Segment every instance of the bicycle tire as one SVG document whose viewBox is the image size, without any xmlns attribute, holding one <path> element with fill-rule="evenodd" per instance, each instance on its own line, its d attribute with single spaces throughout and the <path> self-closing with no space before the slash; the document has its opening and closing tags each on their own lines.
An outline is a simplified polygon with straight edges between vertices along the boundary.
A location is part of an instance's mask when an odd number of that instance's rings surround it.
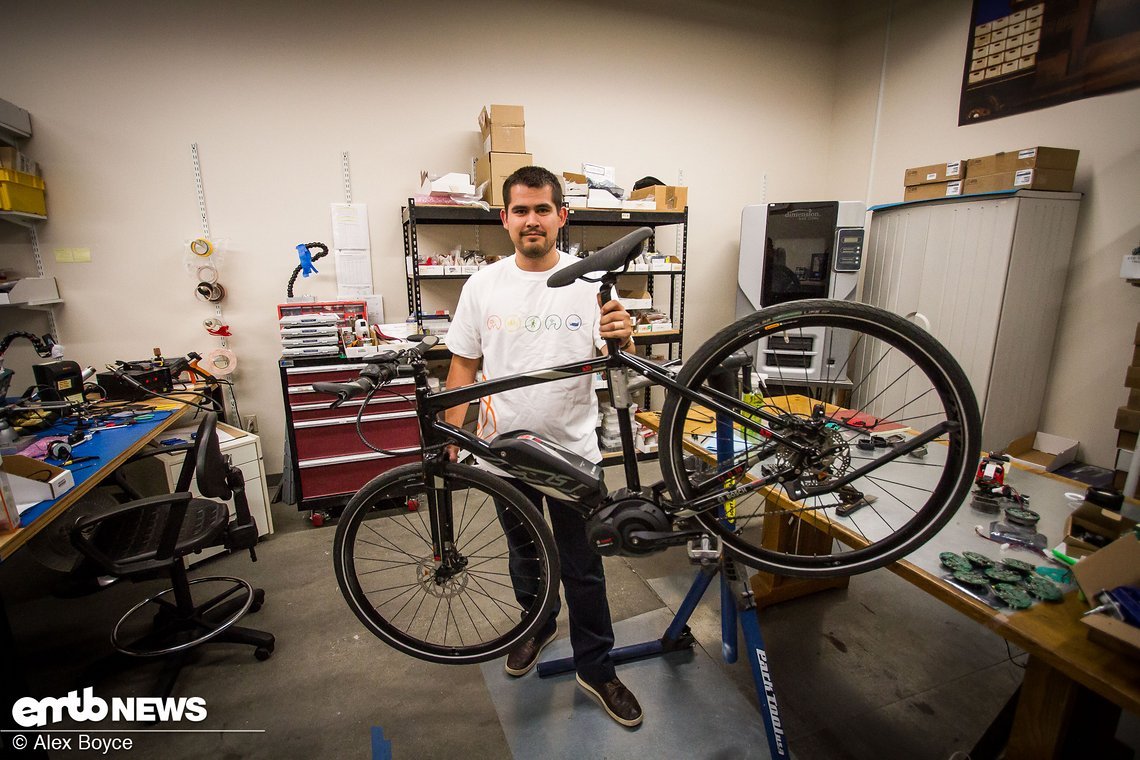
<svg viewBox="0 0 1140 760">
<path fill-rule="evenodd" d="M 794 480 L 749 493 L 742 523 L 740 503 L 735 505 L 736 521 L 731 526 L 710 510 L 695 515 L 698 522 L 746 564 L 781 575 L 815 577 L 851 575 L 881 567 L 910 553 L 950 520 L 971 487 L 978 460 L 981 422 L 972 388 L 958 363 L 933 336 L 901 317 L 864 304 L 810 298 L 778 305 L 750 314 L 712 336 L 683 366 L 676 381 L 690 390 L 701 390 L 728 354 L 752 345 L 765 362 L 774 361 L 780 377 L 768 379 L 765 410 L 780 417 L 781 423 L 767 426 L 785 434 L 807 428 L 808 407 L 814 408 L 842 382 L 847 383 L 858 415 L 849 418 L 835 407 L 825 407 L 825 424 L 814 433 L 817 449 L 828 456 L 802 463 L 804 472 Z M 848 492 L 794 499 L 806 480 L 815 488 L 893 453 L 865 458 L 857 440 L 897 435 L 904 443 L 916 432 L 904 423 L 939 416 L 956 427 L 926 447 L 930 460 L 901 455 L 880 464 L 879 474 L 891 467 L 890 476 L 866 474 L 853 482 Z M 686 470 L 684 423 L 693 404 L 678 392 L 669 392 L 663 405 L 660 454 L 665 482 L 675 503 L 694 498 L 701 486 L 709 490 L 710 471 L 697 475 Z M 757 466 L 762 476 L 797 466 L 797 453 L 779 445 L 768 455 L 759 443 L 766 440 L 738 425 L 734 450 L 765 457 Z M 833 352 L 844 358 L 836 374 L 816 383 L 819 397 L 812 394 L 813 381 L 797 377 L 791 365 L 811 363 L 811 350 L 828 355 L 846 339 L 847 350 Z M 916 396 L 895 407 L 901 381 L 903 393 L 914 386 Z M 854 368 L 869 370 L 865 378 L 847 380 Z M 848 517 L 839 517 L 836 508 L 858 504 Z M 741 402 L 741 414 L 755 413 L 757 407 Z M 796 398 L 794 381 L 801 383 L 808 393 Z M 922 423 L 928 431 L 939 420 L 926 420 Z M 870 425 L 864 437 L 856 423 Z M 817 343 L 822 334 L 832 345 Z M 894 367 L 909 363 L 900 374 Z"/>
<path fill-rule="evenodd" d="M 446 578 L 439 577 L 440 564 L 431 541 L 431 526 L 437 507 L 426 493 L 423 464 L 413 463 L 392 469 L 368 482 L 351 500 L 341 515 L 334 540 L 334 566 L 338 584 L 352 611 L 371 632 L 397 650 L 427 661 L 449 664 L 472 664 L 501 657 L 546 622 L 558 594 L 559 560 L 553 536 L 545 520 L 520 491 L 499 477 L 467 465 L 445 462 L 442 477 L 452 498 L 455 532 L 452 543 L 465 562 L 462 570 Z M 519 527 L 510 529 L 533 554 L 526 577 L 533 598 L 521 602 L 508 563 L 506 532 L 494 499 Z"/>
</svg>

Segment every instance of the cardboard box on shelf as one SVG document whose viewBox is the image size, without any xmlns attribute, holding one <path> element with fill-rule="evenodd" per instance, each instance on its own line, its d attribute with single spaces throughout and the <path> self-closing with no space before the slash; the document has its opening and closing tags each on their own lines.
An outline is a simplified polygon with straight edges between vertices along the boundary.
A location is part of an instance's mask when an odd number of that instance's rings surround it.
<svg viewBox="0 0 1140 760">
<path fill-rule="evenodd" d="M 1130 534 L 1118 539 L 1110 545 L 1083 560 L 1073 567 L 1073 574 L 1091 609 L 1099 605 L 1097 597 L 1101 591 L 1112 590 L 1121 586 L 1135 586 L 1140 584 L 1140 544 L 1135 535 Z M 1096 614 L 1081 618 L 1081 623 L 1089 627 L 1088 638 L 1097 643 L 1117 650 L 1134 658 L 1140 658 L 1140 628 L 1105 614 Z"/>
<path fill-rule="evenodd" d="M 628 311 L 632 309 L 649 309 L 653 308 L 652 296 L 648 291 L 639 289 L 640 290 L 618 290 L 618 300 Z"/>
<path fill-rule="evenodd" d="M 1124 385 L 1128 388 L 1140 388 L 1140 365 L 1135 364 L 1127 367 Z"/>
<path fill-rule="evenodd" d="M 666 186 L 658 185 L 635 190 L 630 195 L 631 200 L 653 199 L 655 201 L 656 211 L 683 211 L 687 206 L 687 194 L 688 188 L 684 186 Z"/>
<path fill-rule="evenodd" d="M 533 165 L 532 155 L 527 153 L 506 153 L 492 152 L 480 157 L 476 162 L 476 186 L 488 181 L 484 195 L 485 199 L 493 206 L 503 206 L 503 183 L 513 172 L 522 167 Z"/>
<path fill-rule="evenodd" d="M 484 153 L 496 152 L 525 153 L 525 123 L 523 106 L 493 104 L 483 108 L 478 118 Z"/>
<path fill-rule="evenodd" d="M 1119 430 L 1135 433 L 1140 432 L 1140 409 L 1136 409 L 1124 406 L 1118 408 L 1114 423 L 1114 427 Z"/>
<path fill-rule="evenodd" d="M 1074 557 L 1088 556 L 1133 530 L 1137 523 L 1118 512 L 1111 511 L 1085 501 L 1073 511 L 1066 520 L 1065 533 L 1066 553 Z"/>
<path fill-rule="evenodd" d="M 948 181 L 959 180 L 965 178 L 965 162 L 960 159 L 942 164 L 935 164 L 905 169 L 904 175 L 904 185 L 909 186 Z"/>
<path fill-rule="evenodd" d="M 968 159 L 966 163 L 966 177 L 975 177 L 998 173 L 1011 172 L 1021 169 L 1040 168 L 1075 171 L 1079 156 L 1079 150 L 1044 147 L 1036 147 L 1004 152 Z"/>
<path fill-rule="evenodd" d="M 1075 174 L 1073 170 L 1062 170 L 1033 168 L 978 176 L 969 176 L 964 180 L 963 193 L 970 194 L 1008 190 L 1024 189 L 1062 191 L 1072 191 Z"/>
<path fill-rule="evenodd" d="M 39 176 L 40 172 L 38 164 L 25 154 L 13 147 L 0 146 L 0 168 L 35 176 Z"/>
<path fill-rule="evenodd" d="M 1034 432 L 1021 437 L 1009 443 L 1004 450 L 1013 461 L 1038 472 L 1052 472 L 1074 460 L 1079 443 L 1079 441 L 1041 432 Z"/>
<path fill-rule="evenodd" d="M 607 190 L 603 189 L 590 189 L 588 193 L 587 203 L 587 207 L 595 209 L 620 209 L 622 206 L 622 201 Z"/>
<path fill-rule="evenodd" d="M 962 180 L 931 183 L 920 185 L 908 186 L 904 188 L 904 202 L 958 196 L 962 194 Z"/>
<path fill-rule="evenodd" d="M 1137 444 L 1138 434 L 1136 433 L 1124 431 L 1118 431 L 1116 446 L 1121 449 L 1133 450 Z"/>
</svg>

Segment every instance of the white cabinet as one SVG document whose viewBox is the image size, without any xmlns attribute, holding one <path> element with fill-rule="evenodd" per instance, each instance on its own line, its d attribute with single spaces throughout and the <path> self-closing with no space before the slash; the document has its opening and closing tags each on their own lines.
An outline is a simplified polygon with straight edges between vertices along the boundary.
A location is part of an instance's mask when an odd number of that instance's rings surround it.
<svg viewBox="0 0 1140 760">
<path fill-rule="evenodd" d="M 972 384 L 983 416 L 983 448 L 998 449 L 1020 436 L 1037 430 L 1048 377 L 1079 207 L 1080 193 L 1020 191 L 1012 194 L 972 196 L 873 208 L 867 239 L 861 300 L 905 316 L 916 313 L 929 321 L 929 331 L 956 357 Z"/>
<path fill-rule="evenodd" d="M 231 438 L 219 442 L 222 453 L 230 457 L 232 464 L 240 468 L 244 476 L 246 495 L 250 512 L 256 523 L 259 535 L 263 537 L 274 532 L 259 435 L 258 436 L 219 422 L 217 429 Z M 147 495 L 171 492 L 175 489 L 186 451 L 163 453 L 132 463 L 128 477 L 133 484 Z M 191 564 L 225 551 L 223 546 L 209 548 L 187 558 Z M 194 428 L 181 431 L 165 431 L 163 440 L 178 437 L 188 439 Z M 228 503 L 232 519 L 235 514 L 232 499 Z M 196 496 L 201 496 L 193 482 L 190 490 Z"/>
</svg>

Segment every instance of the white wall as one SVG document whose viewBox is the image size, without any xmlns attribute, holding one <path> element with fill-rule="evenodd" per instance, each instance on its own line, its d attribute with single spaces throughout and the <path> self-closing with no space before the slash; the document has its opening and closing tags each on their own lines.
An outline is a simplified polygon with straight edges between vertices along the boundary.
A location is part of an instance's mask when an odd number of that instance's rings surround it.
<svg viewBox="0 0 1140 760">
<path fill-rule="evenodd" d="M 223 306 L 239 359 L 238 396 L 242 414 L 258 414 L 270 471 L 279 470 L 283 435 L 275 314 L 301 242 L 330 239 L 328 203 L 343 201 L 340 151 L 351 155 L 353 199 L 369 206 L 374 276 L 391 321 L 407 315 L 398 208 L 416 188 L 420 169 L 465 170 L 477 149 L 476 115 L 484 102 L 522 103 L 526 106 L 528 147 L 538 163 L 559 171 L 591 161 L 616 165 L 622 184 L 651 173 L 671 182 L 683 168 L 692 206 L 687 324 L 689 349 L 731 319 L 740 207 L 759 200 L 766 179 L 769 197 L 816 197 L 825 195 L 835 62 L 832 2 L 705 3 L 659 2 L 310 3 L 304 2 L 162 4 L 116 1 L 24 3 L 3 13 L 9 34 L 0 48 L 0 96 L 33 113 L 35 136 L 28 149 L 43 165 L 49 189 L 49 222 L 39 231 L 49 273 L 58 277 L 66 305 L 57 312 L 68 358 L 99 367 L 113 359 L 145 359 L 156 345 L 170 356 L 217 346 L 200 325 L 213 309 L 193 298 L 193 281 L 183 267 L 183 241 L 200 233 L 189 146 L 198 143 L 212 234 L 230 245 L 220 278 L 230 293 Z M 0 262 L 26 270 L 23 231 L 0 229 Z M 325 298 L 335 295 L 333 268 L 325 263 L 320 276 L 296 288 Z M 90 247 L 91 264 L 55 264 L 55 247 Z M 25 347 L 9 351 L 9 367 L 33 360 Z M 25 368 L 15 385 L 32 382 Z"/>
<path fill-rule="evenodd" d="M 1125 368 L 1131 361 L 1133 336 L 1140 317 L 1140 292 L 1119 279 L 1120 258 L 1140 242 L 1140 131 L 1140 89 L 1102 96 L 969 126 L 957 127 L 960 82 L 969 30 L 971 3 L 960 0 L 898 0 L 862 6 L 841 24 L 857 32 L 841 46 L 836 75 L 836 123 L 833 128 L 832 175 L 836 192 L 861 193 L 868 179 L 844 164 L 846 156 L 870 166 L 870 203 L 896 202 L 902 199 L 902 176 L 907 167 L 1038 145 L 1078 148 L 1081 152 L 1074 190 L 1084 193 L 1041 424 L 1042 430 L 1081 440 L 1080 459 L 1109 468 L 1115 459 L 1114 411 L 1128 399 L 1123 386 Z M 887 59 L 876 141 L 868 143 L 867 134 L 873 132 L 884 39 Z"/>
</svg>

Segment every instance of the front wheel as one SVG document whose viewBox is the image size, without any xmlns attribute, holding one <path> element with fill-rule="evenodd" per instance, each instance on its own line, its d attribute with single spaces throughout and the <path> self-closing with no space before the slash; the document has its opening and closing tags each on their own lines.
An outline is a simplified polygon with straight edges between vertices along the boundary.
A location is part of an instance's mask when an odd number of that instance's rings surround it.
<svg viewBox="0 0 1140 760">
<path fill-rule="evenodd" d="M 428 488 L 422 464 L 414 463 L 392 469 L 366 484 L 345 507 L 334 538 L 334 565 L 338 584 L 353 613 L 380 639 L 404 653 L 433 662 L 456 664 L 476 663 L 500 657 L 546 622 L 556 598 L 559 562 L 552 534 L 544 519 L 521 492 L 496 476 L 463 464 L 444 463 L 441 478 L 434 478 Z"/>
<path fill-rule="evenodd" d="M 711 337 L 684 365 L 676 380 L 688 389 L 717 398 L 736 414 L 716 414 L 678 393 L 669 393 L 662 410 L 661 455 L 663 474 L 676 504 L 762 479 L 770 483 L 726 504 L 727 512 L 701 511 L 696 518 L 747 564 L 779 574 L 797 576 L 849 575 L 880 567 L 915 550 L 949 520 L 972 485 L 980 446 L 980 417 L 970 383 L 956 361 L 930 334 L 899 316 L 862 304 L 825 300 L 803 300 L 766 308 L 743 318 Z M 730 356 L 741 350 L 748 352 L 765 387 L 742 393 L 740 382 L 733 383 Z M 909 444 L 918 435 L 930 439 L 923 447 Z"/>
</svg>

